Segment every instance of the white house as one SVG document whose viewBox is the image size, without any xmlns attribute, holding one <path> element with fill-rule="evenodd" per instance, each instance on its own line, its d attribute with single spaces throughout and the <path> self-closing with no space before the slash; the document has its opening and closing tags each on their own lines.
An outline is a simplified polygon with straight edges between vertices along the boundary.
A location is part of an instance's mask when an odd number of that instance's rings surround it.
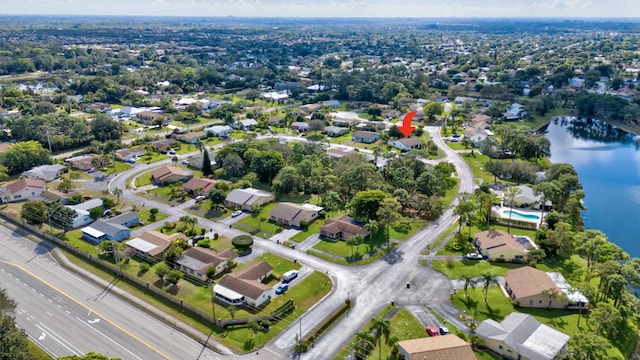
<svg viewBox="0 0 640 360">
<path fill-rule="evenodd" d="M 224 138 L 228 136 L 228 134 L 232 132 L 232 128 L 230 126 L 226 125 L 216 125 L 204 129 L 205 134 L 206 133 L 210 133 L 214 136 L 222 138 Z"/>
<path fill-rule="evenodd" d="M 524 117 L 526 117 L 527 113 L 525 109 L 524 110 L 524 106 L 518 103 L 515 103 L 511 105 L 511 107 L 505 112 L 504 116 L 505 120 L 519 120 Z"/>
<path fill-rule="evenodd" d="M 77 228 L 85 226 L 95 221 L 90 217 L 90 210 L 99 207 L 103 207 L 103 201 L 100 199 L 92 199 L 79 204 L 73 205 L 64 205 L 67 207 L 75 210 L 76 214 L 73 221 L 72 228 Z"/>
<path fill-rule="evenodd" d="M 487 348 L 500 355 L 506 358 L 517 359 L 540 360 L 551 360 L 564 353 L 570 336 L 541 323 L 532 316 L 527 314 L 513 312 L 506 317 L 503 321 L 499 323 L 493 320 L 486 320 L 482 322 L 476 330 L 476 334 L 484 343 Z"/>
<path fill-rule="evenodd" d="M 402 151 L 409 151 L 413 149 L 421 149 L 423 145 L 422 141 L 418 138 L 415 137 L 411 138 L 405 138 L 390 140 L 389 139 L 388 144 Z"/>
<path fill-rule="evenodd" d="M 54 180 L 63 174 L 65 170 L 65 166 L 58 164 L 54 164 L 50 165 L 43 165 L 35 167 L 22 173 L 24 177 L 38 179 L 49 182 Z"/>
<path fill-rule="evenodd" d="M 117 157 L 123 161 L 127 162 L 134 161 L 139 157 L 143 157 L 146 153 L 146 149 L 143 147 L 138 147 L 136 148 L 129 148 L 119 149 L 115 151 Z"/>
<path fill-rule="evenodd" d="M 26 200 L 30 200 L 38 197 L 47 190 L 45 181 L 40 179 L 30 178 L 24 178 L 0 188 L 0 201 L 5 202 L 9 202 Z"/>
<path fill-rule="evenodd" d="M 253 129 L 258 126 L 258 122 L 254 119 L 246 119 L 242 120 L 239 120 L 232 124 L 232 127 L 239 130 L 249 130 Z"/>
</svg>

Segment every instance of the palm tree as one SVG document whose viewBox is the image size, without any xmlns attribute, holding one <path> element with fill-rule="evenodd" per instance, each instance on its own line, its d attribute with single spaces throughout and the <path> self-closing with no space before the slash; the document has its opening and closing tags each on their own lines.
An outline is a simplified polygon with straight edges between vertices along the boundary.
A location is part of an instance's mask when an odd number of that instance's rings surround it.
<svg viewBox="0 0 640 360">
<path fill-rule="evenodd" d="M 354 247 L 355 245 L 357 250 L 356 253 L 358 253 L 360 244 L 364 243 L 364 238 L 361 234 L 357 234 L 350 239 L 352 240 Z M 353 257 L 353 252 L 352 255 Z"/>
<path fill-rule="evenodd" d="M 116 141 L 112 140 L 107 140 L 109 141 L 106 141 L 103 147 L 103 153 L 105 157 L 109 157 L 112 163 L 113 163 L 114 173 L 118 172 L 116 171 L 116 165 L 114 157 L 115 150 L 120 149 L 120 145 Z"/>
<path fill-rule="evenodd" d="M 119 200 L 120 196 L 123 192 L 124 191 L 120 188 L 114 188 L 113 193 L 115 195 L 116 199 L 116 203 L 119 203 Z"/>
<path fill-rule="evenodd" d="M 465 298 L 468 299 L 468 288 L 475 289 L 477 282 L 474 276 L 470 275 L 464 275 L 462 278 L 464 282 L 463 287 Z"/>
<path fill-rule="evenodd" d="M 369 241 L 372 242 L 372 240 L 373 234 L 379 230 L 379 225 L 377 221 L 372 219 L 371 219 L 364 225 L 364 229 L 369 232 Z"/>
<path fill-rule="evenodd" d="M 461 234 L 461 231 L 463 223 L 469 223 L 472 216 L 476 209 L 475 203 L 472 200 L 472 194 L 464 192 L 457 195 L 458 203 L 454 210 L 454 214 L 459 216 L 459 229 L 458 233 Z M 470 231 L 470 225 L 469 227 L 469 233 Z"/>
<path fill-rule="evenodd" d="M 249 327 L 251 334 L 251 339 L 259 329 L 259 326 L 256 320 L 252 319 L 247 322 L 247 326 Z"/>
<path fill-rule="evenodd" d="M 509 219 L 508 226 L 508 233 L 510 233 L 511 223 L 512 214 L 513 212 L 514 198 L 521 193 L 523 193 L 521 189 L 517 187 L 510 187 L 506 189 L 505 194 L 509 199 L 510 205 Z"/>
<path fill-rule="evenodd" d="M 355 334 L 355 341 L 353 345 L 355 347 L 356 359 L 365 359 L 369 355 L 371 351 L 375 346 L 376 340 L 369 331 L 360 331 Z"/>
<path fill-rule="evenodd" d="M 491 285 L 498 285 L 497 276 L 493 274 L 489 273 L 484 273 L 482 276 L 483 285 L 484 289 L 484 295 L 485 293 L 484 301 L 487 302 L 488 290 Z"/>
<path fill-rule="evenodd" d="M 351 237 L 345 240 L 346 245 L 350 246 L 351 250 L 351 256 L 353 259 L 353 253 L 354 255 L 353 248 L 355 244 L 354 237 Z"/>
<path fill-rule="evenodd" d="M 376 341 L 377 345 L 379 349 L 379 360 L 381 360 L 382 338 L 384 337 L 385 341 L 389 340 L 391 333 L 391 329 L 389 320 L 384 319 L 380 318 L 375 318 L 371 321 L 373 322 L 371 330 L 374 334 L 374 337 Z"/>
<path fill-rule="evenodd" d="M 548 198 L 555 198 L 560 192 L 560 190 L 556 184 L 552 182 L 546 181 L 547 182 L 542 182 L 535 186 L 534 187 L 534 195 L 542 195 L 541 206 L 540 227 L 543 223 L 544 214 L 546 203 Z"/>
<path fill-rule="evenodd" d="M 496 197 L 491 191 L 491 189 L 488 183 L 482 183 L 479 187 L 474 190 L 474 195 L 476 199 L 479 209 L 485 211 L 484 215 L 487 223 L 487 229 L 490 229 L 490 223 L 491 209 L 496 198 Z"/>
</svg>

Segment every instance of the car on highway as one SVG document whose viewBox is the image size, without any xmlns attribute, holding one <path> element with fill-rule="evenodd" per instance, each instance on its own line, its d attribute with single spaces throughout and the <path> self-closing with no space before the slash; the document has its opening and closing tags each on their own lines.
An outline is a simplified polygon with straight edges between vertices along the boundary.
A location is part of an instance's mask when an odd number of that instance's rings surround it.
<svg viewBox="0 0 640 360">
<path fill-rule="evenodd" d="M 240 216 L 242 213 L 242 211 L 241 210 L 237 210 L 233 212 L 231 216 L 233 218 Z"/>
<path fill-rule="evenodd" d="M 464 254 L 464 258 L 468 260 L 482 260 L 483 258 L 484 257 L 480 254 L 476 253 L 469 253 L 465 255 Z"/>
<path fill-rule="evenodd" d="M 440 335 L 446 335 L 450 333 L 449 329 L 448 328 L 444 326 L 440 326 L 438 330 Z"/>
<path fill-rule="evenodd" d="M 426 326 L 426 328 L 425 329 L 429 336 L 439 336 L 440 334 L 437 329 L 433 326 Z"/>
<path fill-rule="evenodd" d="M 275 291 L 276 294 L 281 294 L 285 293 L 288 289 L 288 285 L 286 284 L 281 284 L 279 285 L 278 285 Z"/>
</svg>

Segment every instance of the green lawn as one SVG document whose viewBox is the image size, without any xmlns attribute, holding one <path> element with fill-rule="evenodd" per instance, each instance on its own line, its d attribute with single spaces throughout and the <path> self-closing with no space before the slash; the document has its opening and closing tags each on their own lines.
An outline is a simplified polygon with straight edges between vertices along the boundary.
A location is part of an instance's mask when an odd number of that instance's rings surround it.
<svg viewBox="0 0 640 360">
<path fill-rule="evenodd" d="M 257 231 L 256 235 L 264 238 L 268 238 L 282 231 L 283 228 L 273 223 L 268 221 L 269 213 L 278 203 L 272 203 L 264 206 L 261 211 L 260 216 L 256 213 L 249 215 L 234 223 L 234 227 L 244 231 L 251 232 Z"/>
<path fill-rule="evenodd" d="M 361 245 L 357 247 L 353 247 L 353 249 L 347 245 L 345 241 L 340 241 L 334 242 L 322 240 L 313 246 L 314 250 L 315 249 L 329 253 L 338 256 L 346 258 L 351 257 L 352 253 L 356 256 L 361 255 L 365 253 L 366 245 Z"/>
<path fill-rule="evenodd" d="M 132 168 L 132 166 L 131 165 L 121 161 L 115 161 L 115 169 L 114 171 L 114 166 L 109 166 L 101 169 L 102 172 L 106 174 L 111 174 L 115 172 L 120 173 L 124 172 Z"/>
<path fill-rule="evenodd" d="M 494 178 L 488 171 L 484 170 L 484 166 L 490 159 L 488 156 L 479 154 L 477 152 L 473 154 L 469 153 L 461 154 L 463 158 L 467 163 L 471 169 L 475 178 L 479 178 L 483 180 L 483 182 L 494 182 Z"/>
<path fill-rule="evenodd" d="M 151 179 L 152 175 L 151 173 L 146 173 L 139 176 L 135 179 L 135 185 L 136 187 L 140 187 L 144 186 L 151 185 L 153 184 Z"/>
<path fill-rule="evenodd" d="M 97 256 L 99 252 L 97 246 L 83 239 L 82 238 L 82 233 L 80 229 L 77 229 L 66 232 L 66 240 L 69 245 L 81 250 L 89 254 Z"/>
<path fill-rule="evenodd" d="M 142 163 L 153 163 L 164 160 L 169 158 L 169 155 L 160 153 L 159 152 L 147 151 L 147 153 L 141 157 L 140 156 L 139 162 Z"/>
<path fill-rule="evenodd" d="M 522 264 L 500 263 L 492 263 L 482 260 L 432 260 L 432 267 L 446 276 L 452 279 L 459 279 L 466 275 L 475 276 L 479 276 L 485 273 L 490 273 L 495 275 L 504 276 L 508 270 L 525 266 Z"/>
<path fill-rule="evenodd" d="M 155 220 L 151 219 L 150 209 L 144 208 L 141 210 L 136 212 L 138 215 L 139 219 L 147 224 L 147 225 L 152 223 L 161 221 L 167 218 L 167 216 L 165 213 L 159 212 L 156 215 Z"/>
<path fill-rule="evenodd" d="M 341 350 L 337 356 L 332 360 L 344 360 L 349 354 L 356 339 L 355 334 L 353 334 L 349 341 L 347 346 Z M 389 314 L 389 313 L 395 308 L 391 306 L 387 306 L 382 309 L 378 314 L 376 314 L 375 318 L 383 318 Z M 369 321 L 364 327 L 359 330 L 363 330 L 370 329 L 372 325 L 372 321 Z M 399 310 L 399 312 L 403 310 Z M 344 334 L 347 335 L 349 334 Z"/>
<path fill-rule="evenodd" d="M 320 227 L 325 224 L 327 219 L 315 219 L 306 229 L 302 229 L 299 233 L 291 237 L 290 240 L 300 243 L 306 239 L 310 236 L 314 234 L 320 234 Z"/>
</svg>

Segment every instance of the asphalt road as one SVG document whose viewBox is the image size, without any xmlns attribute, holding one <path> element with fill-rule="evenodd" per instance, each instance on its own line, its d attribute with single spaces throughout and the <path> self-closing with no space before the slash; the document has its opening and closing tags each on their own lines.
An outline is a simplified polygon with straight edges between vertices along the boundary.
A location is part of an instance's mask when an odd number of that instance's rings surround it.
<svg viewBox="0 0 640 360">
<path fill-rule="evenodd" d="M 458 219 L 449 208 L 441 218 L 404 241 L 381 260 L 362 266 L 342 266 L 277 244 L 269 239 L 253 238 L 257 251 L 274 253 L 284 257 L 296 259 L 303 264 L 305 272 L 316 270 L 328 273 L 334 286 L 332 291 L 298 320 L 276 324 L 282 330 L 281 334 L 259 351 L 259 359 L 279 359 L 292 358 L 296 335 L 306 335 L 348 298 L 354 301 L 354 306 L 346 317 L 324 335 L 308 353 L 302 355 L 301 359 L 330 359 L 345 346 L 352 334 L 358 331 L 384 307 L 392 301 L 418 306 L 429 306 L 441 304 L 453 288 L 453 284 L 437 272 L 418 266 L 421 251 Z M 100 314 L 101 322 L 87 323 L 95 320 L 70 303 L 64 303 L 75 310 L 66 322 L 84 326 L 90 325 L 105 326 L 106 334 L 113 334 L 113 339 L 137 355 L 156 350 L 148 359 L 163 358 L 181 359 L 194 358 L 217 358 L 212 352 L 205 350 L 202 354 L 202 345 L 110 293 L 108 288 L 100 288 L 64 270 L 44 254 L 34 254 L 35 244 L 28 252 L 20 245 L 2 241 L 0 245 L 1 254 L 13 263 L 24 267 L 79 302 L 92 310 L 92 314 Z M 171 161 L 165 160 L 154 164 L 138 166 L 111 179 L 108 189 L 123 188 L 122 198 L 135 203 L 146 203 L 145 207 L 157 207 L 173 221 L 186 213 L 181 207 L 173 207 L 141 197 L 127 187 L 127 181 L 137 175 Z M 459 192 L 472 192 L 474 185 L 471 170 L 457 153 L 446 146 L 440 137 L 438 127 L 425 127 L 435 142 L 446 153 L 443 160 L 455 164 L 459 181 Z M 199 225 L 230 237 L 244 233 L 225 224 L 198 217 Z M 82 337 L 92 332 L 76 332 L 69 339 L 70 344 L 93 344 Z M 107 351 L 120 351 L 109 356 L 119 356 L 124 359 L 135 358 L 121 354 L 119 346 L 113 344 Z M 28 333 L 35 338 L 42 336 L 40 329 L 29 328 Z M 220 358 L 256 357 L 252 353 L 241 357 L 229 354 Z M 32 293 L 34 299 L 40 297 L 39 292 L 30 290 L 22 294 Z M 36 280 L 30 279 L 27 283 L 37 289 Z M 50 312 L 54 304 L 43 307 Z M 49 315 L 38 314 L 39 321 Z M 409 281 L 411 289 L 405 288 Z M 64 316 L 65 310 L 57 316 Z M 0 234 L 6 233 L 1 227 Z M 27 240 L 16 238 L 23 243 Z M 296 140 L 307 139 L 290 137 Z"/>
<path fill-rule="evenodd" d="M 17 302 L 16 321 L 29 335 L 33 341 L 55 357 L 96 351 L 112 357 L 127 359 L 221 359 L 221 355 L 215 353 L 198 342 L 176 330 L 176 328 L 151 316 L 114 294 L 111 286 L 100 287 L 61 267 L 50 254 L 50 247 L 44 243 L 37 244 L 23 237 L 23 233 L 13 231 L 0 225 L 0 283 Z"/>
</svg>

